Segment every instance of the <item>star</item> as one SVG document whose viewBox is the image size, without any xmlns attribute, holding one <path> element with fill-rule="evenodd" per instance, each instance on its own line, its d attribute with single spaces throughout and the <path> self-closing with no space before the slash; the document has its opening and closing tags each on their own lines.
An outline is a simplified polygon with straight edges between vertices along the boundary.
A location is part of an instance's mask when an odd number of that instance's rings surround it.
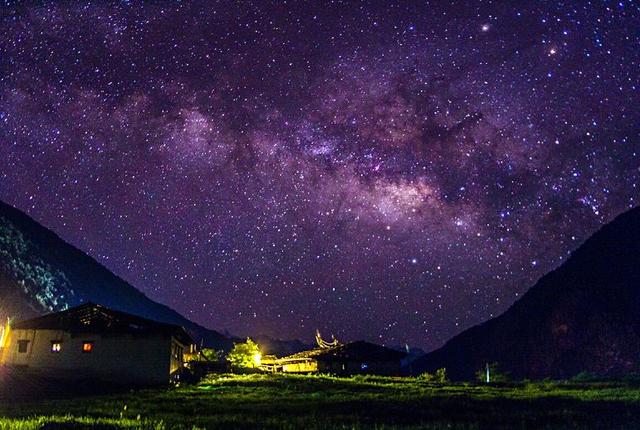
<svg viewBox="0 0 640 430">
<path fill-rule="evenodd" d="M 640 94 L 637 90 L 637 9 L 595 2 L 588 7 L 559 8 L 546 2 L 456 4 L 434 1 L 428 9 L 405 3 L 367 2 L 352 8 L 337 2 L 275 4 L 249 0 L 245 2 L 140 2 L 136 7 L 104 2 L 46 2 L 46 6 L 25 4 L 3 6 L 0 73 L 0 199 L 23 210 L 148 295 L 201 324 L 240 336 L 260 334 L 312 341 L 316 326 L 346 340 L 367 339 L 434 349 L 456 333 L 505 310 L 536 281 L 603 224 L 639 201 L 638 133 Z M 407 310 L 423 315 L 418 324 Z"/>
</svg>

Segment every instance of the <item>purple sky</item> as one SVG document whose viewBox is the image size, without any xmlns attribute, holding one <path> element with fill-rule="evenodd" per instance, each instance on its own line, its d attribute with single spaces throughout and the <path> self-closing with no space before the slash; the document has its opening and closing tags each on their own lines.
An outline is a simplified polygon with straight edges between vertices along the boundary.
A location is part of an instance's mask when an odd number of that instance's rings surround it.
<svg viewBox="0 0 640 430">
<path fill-rule="evenodd" d="M 388 344 L 412 344 L 432 349 L 462 330 L 502 312 L 600 225 L 638 202 L 640 106 L 640 12 L 633 2 L 454 2 L 258 2 L 54 2 L 38 6 L 2 5 L 0 48 L 0 198 L 30 214 L 146 293 L 203 325 L 241 335 L 265 333 L 276 337 L 311 339 L 316 328 L 345 340 L 362 338 Z"/>
</svg>

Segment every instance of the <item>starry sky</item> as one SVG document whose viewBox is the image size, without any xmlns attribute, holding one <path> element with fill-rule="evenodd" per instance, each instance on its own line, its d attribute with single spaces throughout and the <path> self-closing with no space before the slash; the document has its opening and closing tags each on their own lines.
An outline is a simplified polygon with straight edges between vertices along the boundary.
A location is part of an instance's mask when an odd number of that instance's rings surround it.
<svg viewBox="0 0 640 430">
<path fill-rule="evenodd" d="M 501 313 L 604 223 L 640 200 L 640 8 L 631 1 L 563 1 L 559 2 L 435 1 L 259 1 L 111 2 L 3 2 L 0 18 L 0 199 L 23 210 L 147 294 L 201 324 L 238 335 L 263 335 L 310 340 L 316 328 L 345 340 L 365 339 L 391 345 L 413 344 L 431 350 L 464 329 Z"/>
</svg>

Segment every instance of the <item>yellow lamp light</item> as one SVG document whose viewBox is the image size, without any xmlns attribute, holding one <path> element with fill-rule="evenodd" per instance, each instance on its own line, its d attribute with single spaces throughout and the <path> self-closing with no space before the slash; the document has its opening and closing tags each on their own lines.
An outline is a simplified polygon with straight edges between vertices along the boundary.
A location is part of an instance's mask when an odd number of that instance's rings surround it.
<svg viewBox="0 0 640 430">
<path fill-rule="evenodd" d="M 257 353 L 253 355 L 253 360 L 255 367 L 259 367 L 261 364 L 261 362 L 262 354 L 258 352 L 259 353 Z"/>
<path fill-rule="evenodd" d="M 10 327 L 9 317 L 7 320 L 6 325 L 2 326 L 0 326 L 0 348 L 1 348 L 5 347 L 9 337 Z"/>
</svg>

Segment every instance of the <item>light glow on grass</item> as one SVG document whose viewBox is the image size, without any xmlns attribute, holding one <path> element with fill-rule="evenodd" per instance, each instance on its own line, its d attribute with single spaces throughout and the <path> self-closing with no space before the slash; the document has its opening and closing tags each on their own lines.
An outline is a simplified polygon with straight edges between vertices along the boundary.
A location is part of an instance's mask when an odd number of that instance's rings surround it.
<svg viewBox="0 0 640 430">
<path fill-rule="evenodd" d="M 478 381 L 437 383 L 420 378 L 367 375 L 341 377 L 324 374 L 311 375 L 250 373 L 246 374 L 223 374 L 211 373 L 196 385 L 183 385 L 168 390 L 164 388 L 137 390 L 125 393 L 50 401 L 43 400 L 17 404 L 0 402 L 0 430 L 42 428 L 44 423 L 56 423 L 66 415 L 73 424 L 93 424 L 95 428 L 122 429 L 156 429 L 161 428 L 181 430 L 206 429 L 250 428 L 326 430 L 364 429 L 405 430 L 476 430 L 484 428 L 531 430 L 535 429 L 606 428 L 633 429 L 640 428 L 640 384 L 633 382 L 616 381 L 589 383 L 570 381 L 528 381 L 488 385 Z"/>
</svg>

